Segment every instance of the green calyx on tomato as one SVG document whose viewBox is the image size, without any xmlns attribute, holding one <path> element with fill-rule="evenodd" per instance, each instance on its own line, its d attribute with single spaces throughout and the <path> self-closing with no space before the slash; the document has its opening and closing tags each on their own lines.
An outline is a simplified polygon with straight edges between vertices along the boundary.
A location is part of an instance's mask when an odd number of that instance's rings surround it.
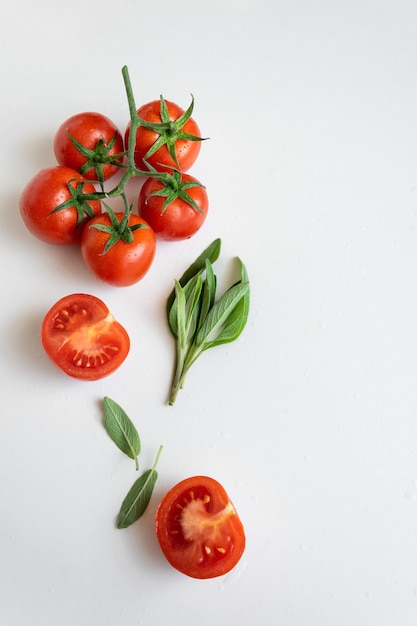
<svg viewBox="0 0 417 626">
<path fill-rule="evenodd" d="M 89 170 L 93 169 L 95 173 L 98 183 L 103 184 L 105 177 L 103 167 L 105 165 L 111 165 L 120 168 L 126 167 L 121 160 L 127 153 L 127 151 L 114 155 L 111 153 L 118 137 L 116 132 L 107 144 L 103 139 L 99 139 L 93 149 L 88 148 L 82 144 L 68 131 L 69 138 L 76 149 L 86 160 L 79 170 L 82 175 L 86 174 Z"/>
<path fill-rule="evenodd" d="M 149 225 L 143 223 L 129 224 L 131 211 L 125 211 L 119 218 L 108 205 L 104 205 L 109 216 L 110 221 L 110 225 L 98 223 L 92 223 L 90 228 L 94 228 L 108 234 L 109 236 L 103 249 L 102 255 L 106 254 L 112 247 L 120 241 L 127 243 L 132 243 L 134 240 L 134 232 L 139 229 L 150 229 Z"/>
<path fill-rule="evenodd" d="M 72 207 L 76 210 L 77 216 L 75 230 L 86 221 L 86 218 L 92 218 L 96 215 L 88 202 L 96 199 L 94 193 L 88 194 L 84 193 L 84 188 L 86 184 L 90 185 L 89 181 L 80 180 L 74 187 L 73 182 L 78 179 L 68 180 L 68 190 L 71 197 L 55 208 L 51 213 L 51 215 Z"/>
<path fill-rule="evenodd" d="M 205 213 L 193 198 L 186 191 L 190 189 L 199 187 L 204 188 L 202 184 L 195 179 L 191 180 L 184 179 L 184 177 L 180 171 L 173 168 L 172 174 L 168 173 L 160 173 L 157 177 L 161 184 L 162 188 L 152 192 L 148 196 L 148 198 L 155 197 L 165 198 L 161 210 L 161 216 L 165 212 L 169 205 L 178 199 L 180 199 L 192 207 L 198 212 L 204 214 Z"/>
<path fill-rule="evenodd" d="M 166 146 L 169 154 L 175 164 L 179 167 L 176 150 L 176 145 L 178 141 L 183 141 L 200 142 L 204 140 L 201 136 L 189 133 L 183 130 L 184 127 L 190 119 L 194 108 L 194 97 L 192 96 L 191 102 L 188 108 L 176 119 L 171 120 L 166 101 L 161 94 L 160 99 L 160 114 L 161 122 L 152 122 L 139 118 L 141 126 L 158 134 L 159 136 L 143 157 L 145 162 L 162 147 Z"/>
</svg>

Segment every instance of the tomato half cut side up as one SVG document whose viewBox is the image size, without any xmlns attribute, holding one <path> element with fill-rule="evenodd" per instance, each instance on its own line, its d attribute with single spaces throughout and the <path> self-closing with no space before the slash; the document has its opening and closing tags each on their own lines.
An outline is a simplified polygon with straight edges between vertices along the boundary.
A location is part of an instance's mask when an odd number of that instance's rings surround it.
<svg viewBox="0 0 417 626">
<path fill-rule="evenodd" d="M 84 294 L 72 294 L 64 297 L 56 302 L 46 314 L 43 320 L 41 330 L 41 339 L 44 350 L 53 363 L 68 375 L 77 379 L 91 381 L 100 379 L 113 373 L 123 362 L 127 356 L 130 348 L 130 339 L 124 327 L 119 323 L 115 319 L 104 302 L 95 296 Z"/>
<path fill-rule="evenodd" d="M 234 507 L 222 485 L 212 478 L 205 476 L 196 476 L 185 479 L 176 485 L 164 496 L 155 513 L 155 523 L 157 538 L 162 551 L 168 561 L 175 569 L 193 578 L 206 579 L 224 575 L 233 569 L 240 559 L 245 549 L 245 535 L 243 526 Z"/>
</svg>

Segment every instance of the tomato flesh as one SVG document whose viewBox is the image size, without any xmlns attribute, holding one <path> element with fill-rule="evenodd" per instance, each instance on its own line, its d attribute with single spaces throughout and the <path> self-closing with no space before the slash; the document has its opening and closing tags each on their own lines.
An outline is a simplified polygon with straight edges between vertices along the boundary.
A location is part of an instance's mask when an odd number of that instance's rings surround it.
<svg viewBox="0 0 417 626">
<path fill-rule="evenodd" d="M 124 327 L 115 320 L 105 303 L 96 297 L 88 294 L 72 294 L 65 297 L 56 302 L 46 314 L 43 320 L 41 331 L 42 344 L 49 358 L 63 371 L 68 375 L 75 378 L 85 380 L 98 380 L 112 373 L 123 363 L 130 349 L 130 342 L 129 337 Z"/>
<path fill-rule="evenodd" d="M 170 564 L 179 571 L 191 577 L 202 579 L 215 577 L 226 574 L 238 563 L 245 549 L 245 535 L 243 526 L 233 505 L 223 487 L 215 480 L 206 476 L 197 476 L 183 480 L 175 486 L 164 496 L 155 514 L 156 534 L 162 551 Z"/>
</svg>

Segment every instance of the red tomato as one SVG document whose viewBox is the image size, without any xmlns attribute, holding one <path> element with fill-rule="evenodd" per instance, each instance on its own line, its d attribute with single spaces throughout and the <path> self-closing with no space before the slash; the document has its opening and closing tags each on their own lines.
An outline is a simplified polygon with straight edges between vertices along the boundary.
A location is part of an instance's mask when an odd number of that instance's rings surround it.
<svg viewBox="0 0 417 626">
<path fill-rule="evenodd" d="M 204 476 L 197 476 L 185 479 L 173 487 L 163 498 L 157 509 L 155 516 L 156 534 L 162 551 L 170 564 L 184 574 L 199 579 L 216 577 L 228 573 L 240 559 L 245 548 L 245 536 L 243 526 L 224 488 L 214 479 Z"/>
<path fill-rule="evenodd" d="M 140 191 L 138 201 L 138 212 L 150 225 L 159 239 L 172 241 L 187 239 L 194 235 L 201 227 L 206 219 L 208 208 L 208 197 L 205 188 L 193 177 L 187 174 L 178 175 L 180 180 L 176 183 L 177 176 L 169 177 L 167 181 L 172 181 L 172 185 L 152 177 L 146 179 Z"/>
<path fill-rule="evenodd" d="M 95 296 L 84 294 L 73 294 L 64 297 L 55 303 L 45 316 L 42 324 L 41 333 L 42 344 L 49 358 L 62 370 L 68 375 L 75 378 L 85 380 L 98 380 L 112 373 L 123 363 L 130 349 L 130 342 L 128 334 L 121 324 L 116 321 L 105 304 Z"/>
<path fill-rule="evenodd" d="M 62 166 L 54 166 L 42 170 L 31 179 L 22 192 L 19 203 L 21 215 L 26 226 L 33 235 L 45 242 L 58 245 L 68 245 L 80 242 L 83 227 L 88 219 L 101 213 L 101 201 L 86 201 L 81 197 L 83 193 L 92 193 L 96 191 L 93 185 L 85 181 L 76 170 Z M 79 198 L 74 197 L 74 203 L 69 202 L 72 196 L 69 185 L 78 193 Z M 68 202 L 68 206 L 60 210 L 53 212 L 60 204 Z"/>
<path fill-rule="evenodd" d="M 83 258 L 96 277 L 105 282 L 115 286 L 129 286 L 141 280 L 149 269 L 153 261 L 156 250 L 156 237 L 151 227 L 137 215 L 130 214 L 126 229 L 120 226 L 124 217 L 124 213 L 115 213 L 114 217 L 119 225 L 115 225 L 109 213 L 105 213 L 92 219 L 84 229 L 81 244 L 81 250 Z M 115 242 L 105 253 L 105 248 L 113 236 L 117 238 Z M 133 240 L 129 242 L 124 239 L 129 238 L 129 231 Z"/>
<path fill-rule="evenodd" d="M 169 128 L 163 132 L 140 126 L 136 132 L 135 161 L 138 168 L 143 168 L 147 163 L 158 171 L 171 171 L 173 167 L 186 172 L 196 160 L 200 151 L 201 141 L 201 135 L 198 125 L 191 116 L 183 125 L 180 118 L 185 114 L 184 110 L 175 103 L 164 100 L 167 108 L 167 117 L 161 110 L 161 100 L 155 100 L 139 108 L 137 112 L 140 118 L 151 124 L 159 124 L 163 122 L 171 122 Z M 125 135 L 125 146 L 128 146 L 130 127 L 129 123 Z M 174 160 L 168 148 L 171 144 L 177 159 Z M 161 144 L 151 155 L 147 154 Z M 197 139 L 193 140 L 185 135 L 191 135 Z"/>
<path fill-rule="evenodd" d="M 58 163 L 77 170 L 88 180 L 106 180 L 118 172 L 119 166 L 123 161 L 122 153 L 124 149 L 123 138 L 114 123 L 108 118 L 100 113 L 90 112 L 83 112 L 68 118 L 58 129 L 55 136 L 53 146 L 55 155 Z M 71 139 L 71 135 L 81 145 L 78 149 Z"/>
</svg>

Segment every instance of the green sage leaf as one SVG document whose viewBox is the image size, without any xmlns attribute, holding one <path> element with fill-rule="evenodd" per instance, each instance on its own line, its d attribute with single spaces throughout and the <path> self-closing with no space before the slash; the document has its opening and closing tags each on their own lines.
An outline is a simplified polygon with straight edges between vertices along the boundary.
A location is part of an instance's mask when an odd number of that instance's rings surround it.
<svg viewBox="0 0 417 626">
<path fill-rule="evenodd" d="M 238 303 L 249 290 L 249 282 L 242 283 L 240 282 L 228 289 L 223 295 L 213 306 L 208 313 L 205 320 L 197 334 L 194 342 L 197 346 L 208 345 L 208 342 L 216 340 L 215 334 L 218 330 L 219 333 Z"/>
<path fill-rule="evenodd" d="M 191 278 L 204 271 L 206 263 L 206 259 L 209 259 L 212 264 L 219 258 L 221 247 L 221 239 L 217 238 L 203 251 L 184 273 L 179 280 L 180 285 L 184 287 L 189 282 Z M 167 303 L 167 311 L 168 315 L 175 298 L 175 288 L 174 288 L 168 298 Z"/>
<path fill-rule="evenodd" d="M 186 296 L 184 290 L 178 281 L 175 282 L 176 304 L 177 302 L 176 311 L 176 317 L 177 339 L 182 349 L 185 349 L 187 341 L 186 324 Z"/>
<path fill-rule="evenodd" d="M 110 437 L 120 450 L 130 458 L 134 460 L 138 470 L 138 462 L 137 458 L 141 449 L 141 444 L 139 435 L 133 423 L 118 403 L 106 396 L 103 401 L 104 415 L 104 425 L 107 432 Z"/>
<path fill-rule="evenodd" d="M 122 503 L 118 518 L 117 528 L 121 529 L 126 528 L 139 519 L 144 513 L 150 501 L 158 475 L 156 468 L 162 450 L 162 446 L 160 446 L 152 468 L 145 471 L 133 484 Z"/>
<path fill-rule="evenodd" d="M 222 328 L 219 333 L 213 341 L 207 341 L 204 345 L 204 350 L 223 344 L 232 342 L 236 340 L 242 332 L 246 325 L 249 313 L 250 303 L 250 289 L 248 289 L 230 313 L 224 323 Z M 241 260 L 238 258 L 241 268 L 241 283 L 249 283 L 248 275 L 245 267 Z"/>
<path fill-rule="evenodd" d="M 168 322 L 171 332 L 176 339 L 178 335 L 178 300 L 176 296 L 168 313 Z M 196 283 L 199 275 L 193 277 L 183 286 L 178 282 L 180 281 L 175 281 L 175 285 L 179 285 L 183 292 L 185 297 L 184 310 L 184 317 L 186 310 L 186 303 L 188 300 L 190 295 L 195 288 Z M 176 288 L 174 285 L 174 293 Z"/>
<path fill-rule="evenodd" d="M 158 475 L 156 470 L 150 469 L 144 472 L 134 483 L 125 498 L 120 509 L 117 527 L 120 529 L 126 528 L 139 519 L 145 511 L 149 503 Z"/>
<path fill-rule="evenodd" d="M 199 317 L 200 307 L 200 303 L 203 281 L 201 274 L 198 274 L 196 278 L 195 286 L 190 295 L 187 302 L 186 309 L 186 327 L 187 339 L 188 343 L 192 342 L 193 337 L 197 326 L 197 322 Z"/>
<path fill-rule="evenodd" d="M 211 262 L 206 258 L 206 267 L 205 272 L 206 276 L 204 281 L 202 294 L 201 305 L 199 315 L 198 325 L 198 329 L 200 328 L 205 320 L 209 310 L 210 310 L 214 303 L 215 299 L 217 280 L 213 270 Z"/>
</svg>

